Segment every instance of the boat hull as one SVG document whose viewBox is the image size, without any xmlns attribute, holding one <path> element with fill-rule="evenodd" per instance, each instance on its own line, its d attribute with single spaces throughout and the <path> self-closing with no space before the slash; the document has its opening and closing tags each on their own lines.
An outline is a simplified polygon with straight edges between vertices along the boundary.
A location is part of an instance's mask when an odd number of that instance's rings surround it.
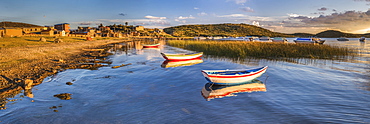
<svg viewBox="0 0 370 124">
<path fill-rule="evenodd" d="M 166 60 L 162 63 L 161 67 L 166 68 L 174 67 L 185 66 L 190 66 L 196 64 L 202 63 L 204 61 L 200 58 L 196 58 L 194 59 L 188 60 L 176 61 L 172 61 Z"/>
<path fill-rule="evenodd" d="M 217 72 L 215 73 L 224 71 L 225 73 L 225 70 L 202 70 L 202 73 L 206 80 L 213 83 L 217 85 L 234 85 L 249 82 L 255 79 L 265 73 L 268 67 L 269 66 L 265 66 L 260 68 L 247 70 L 244 69 L 244 71 L 251 71 L 250 73 L 242 74 L 226 75 L 210 74 L 215 72 Z M 241 70 L 226 70 L 229 71 L 243 71 Z"/>
<path fill-rule="evenodd" d="M 204 52 L 200 52 L 198 53 L 182 54 L 171 54 L 161 53 L 162 56 L 167 60 L 174 61 L 178 61 L 189 60 L 196 59 L 202 57 L 203 53 Z"/>
<path fill-rule="evenodd" d="M 145 48 L 157 48 L 161 45 L 159 43 L 157 44 L 150 44 L 142 45 L 144 49 Z"/>
<path fill-rule="evenodd" d="M 295 43 L 299 43 L 308 44 L 314 44 L 315 42 L 314 41 L 300 40 L 294 40 Z"/>
<path fill-rule="evenodd" d="M 365 42 L 366 38 L 364 37 L 362 37 L 358 40 L 361 42 Z"/>
<path fill-rule="evenodd" d="M 300 43 L 309 44 L 316 44 L 314 43 L 322 44 L 326 41 L 324 40 L 323 40 L 316 38 L 297 38 L 296 40 L 292 40 L 296 43 Z"/>
<path fill-rule="evenodd" d="M 337 41 L 349 41 L 349 39 L 342 38 L 338 38 Z"/>
</svg>

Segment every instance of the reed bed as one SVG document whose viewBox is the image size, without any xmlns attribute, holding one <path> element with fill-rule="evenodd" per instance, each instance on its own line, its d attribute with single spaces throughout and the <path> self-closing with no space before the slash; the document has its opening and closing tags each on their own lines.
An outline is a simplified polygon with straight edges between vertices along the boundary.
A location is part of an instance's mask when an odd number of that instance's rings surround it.
<svg viewBox="0 0 370 124">
<path fill-rule="evenodd" d="M 167 41 L 167 45 L 195 51 L 199 51 L 203 52 L 208 55 L 222 56 L 234 58 L 252 57 L 259 58 L 267 58 L 271 59 L 286 58 L 307 58 L 330 59 L 340 59 L 346 56 L 354 55 L 353 50 L 347 48 L 335 46 L 323 45 L 301 44 L 288 43 L 258 42 L 233 41 L 195 41 L 173 40 Z"/>
</svg>

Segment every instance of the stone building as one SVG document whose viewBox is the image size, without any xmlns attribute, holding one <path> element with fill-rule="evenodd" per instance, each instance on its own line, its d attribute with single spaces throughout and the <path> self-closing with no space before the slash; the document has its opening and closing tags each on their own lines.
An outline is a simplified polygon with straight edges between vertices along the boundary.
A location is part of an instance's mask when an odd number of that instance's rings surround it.
<svg viewBox="0 0 370 124">
<path fill-rule="evenodd" d="M 144 30 L 144 26 L 137 26 L 133 29 L 136 31 L 140 31 Z"/>
<path fill-rule="evenodd" d="M 69 31 L 70 33 L 70 26 L 69 25 L 71 24 L 65 23 L 60 23 L 62 24 L 58 24 L 54 25 L 54 28 L 59 31 L 62 31 L 63 30 L 68 33 Z"/>
<path fill-rule="evenodd" d="M 22 30 L 21 28 L 0 28 L 0 37 L 4 37 L 7 36 L 11 37 L 16 36 L 21 36 L 23 35 Z"/>
<path fill-rule="evenodd" d="M 39 34 L 41 31 L 49 29 L 46 27 L 23 27 L 22 30 L 24 34 Z"/>
<path fill-rule="evenodd" d="M 56 30 L 52 29 L 47 29 L 49 30 L 45 30 L 41 31 L 41 35 L 54 36 L 54 31 Z"/>
</svg>

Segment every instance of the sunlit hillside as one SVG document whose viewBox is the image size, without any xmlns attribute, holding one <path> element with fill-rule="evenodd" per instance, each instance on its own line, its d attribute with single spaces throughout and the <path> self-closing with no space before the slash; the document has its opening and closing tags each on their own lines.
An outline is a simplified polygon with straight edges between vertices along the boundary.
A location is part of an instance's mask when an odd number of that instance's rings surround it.
<svg viewBox="0 0 370 124">
<path fill-rule="evenodd" d="M 0 22 L 0 27 L 40 27 L 42 26 L 30 24 L 18 22 L 9 22 L 3 21 L 5 22 Z"/>
<path fill-rule="evenodd" d="M 277 36 L 284 37 L 294 37 L 293 35 L 285 34 L 271 31 L 257 26 L 245 24 L 209 24 L 205 25 L 185 25 L 166 28 L 164 30 L 165 32 L 174 36 L 188 36 L 192 37 L 199 36 L 231 36 L 235 37 L 246 36 L 260 36 L 279 37 Z"/>
</svg>

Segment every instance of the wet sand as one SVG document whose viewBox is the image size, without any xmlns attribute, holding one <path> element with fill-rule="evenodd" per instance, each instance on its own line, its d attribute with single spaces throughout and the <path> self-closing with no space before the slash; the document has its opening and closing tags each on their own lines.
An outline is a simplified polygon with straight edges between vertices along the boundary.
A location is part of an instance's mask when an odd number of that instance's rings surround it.
<svg viewBox="0 0 370 124">
<path fill-rule="evenodd" d="M 82 63 L 88 63 L 87 59 L 91 59 L 91 54 L 94 52 L 98 54 L 97 56 L 104 56 L 104 52 L 94 51 L 96 49 L 101 48 L 108 44 L 123 42 L 126 40 L 100 40 L 98 41 L 89 41 L 69 43 L 68 42 L 48 44 L 44 45 L 32 45 L 24 47 L 4 48 L 0 48 L 0 90 L 5 90 L 12 87 L 17 86 L 27 87 L 27 85 L 36 85 L 40 84 L 44 78 L 51 75 L 61 71 L 66 68 L 77 68 L 81 67 Z M 27 81 L 32 83 L 27 84 Z"/>
</svg>

